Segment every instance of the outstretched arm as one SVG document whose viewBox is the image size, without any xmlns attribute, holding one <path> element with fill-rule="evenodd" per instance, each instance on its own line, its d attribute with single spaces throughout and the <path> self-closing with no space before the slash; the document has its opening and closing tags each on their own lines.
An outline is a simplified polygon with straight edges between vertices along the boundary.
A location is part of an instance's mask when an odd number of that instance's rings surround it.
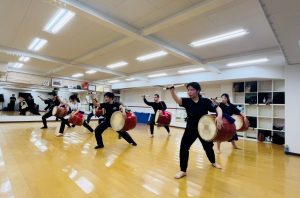
<svg viewBox="0 0 300 198">
<path fill-rule="evenodd" d="M 177 95 L 174 87 L 171 87 L 170 90 L 173 100 L 179 105 L 181 106 L 182 104 L 182 99 L 179 97 Z"/>
</svg>

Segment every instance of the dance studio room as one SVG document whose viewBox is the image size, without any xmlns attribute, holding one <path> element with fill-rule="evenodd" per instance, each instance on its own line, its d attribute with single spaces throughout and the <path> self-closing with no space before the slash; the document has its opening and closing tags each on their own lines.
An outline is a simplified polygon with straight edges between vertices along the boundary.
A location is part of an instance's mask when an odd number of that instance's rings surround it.
<svg viewBox="0 0 300 198">
<path fill-rule="evenodd" d="M 66 0 L 0 0 L 0 198 L 102 197 L 106 198 L 199 197 L 208 198 L 257 197 L 288 198 L 300 195 L 300 124 L 299 120 L 300 76 L 300 0 Z"/>
</svg>

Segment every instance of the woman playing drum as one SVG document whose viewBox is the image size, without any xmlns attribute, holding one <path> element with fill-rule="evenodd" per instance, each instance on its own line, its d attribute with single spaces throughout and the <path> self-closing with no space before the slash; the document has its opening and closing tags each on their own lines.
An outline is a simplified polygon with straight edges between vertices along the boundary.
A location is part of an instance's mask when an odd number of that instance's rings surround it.
<svg viewBox="0 0 300 198">
<path fill-rule="evenodd" d="M 81 124 L 86 128 L 92 133 L 93 133 L 93 129 L 84 121 L 84 112 L 80 110 L 81 105 L 77 96 L 78 95 L 71 95 L 69 98 L 70 103 L 67 103 L 59 99 L 60 103 L 69 107 L 69 112 L 71 112 L 70 119 L 74 116 L 77 116 L 82 118 L 81 121 L 81 123 L 77 125 L 81 125 Z M 59 132 L 57 135 L 59 138 L 59 136 L 63 136 L 64 131 L 65 127 L 65 126 L 70 122 L 64 118 L 60 118 L 61 120 L 61 124 Z M 74 126 L 75 126 L 76 123 L 70 123 Z M 79 115 L 76 115 L 77 114 Z"/>
<path fill-rule="evenodd" d="M 95 146 L 95 149 L 103 148 L 104 146 L 102 138 L 102 134 L 108 127 L 112 127 L 111 126 L 110 120 L 112 115 L 115 111 L 117 111 L 121 110 L 124 116 L 125 116 L 125 109 L 120 103 L 116 102 L 113 101 L 114 97 L 114 94 L 110 92 L 108 92 L 104 94 L 104 97 L 105 103 L 98 103 L 93 100 L 94 105 L 105 109 L 105 113 L 103 116 L 105 117 L 105 121 L 102 122 L 96 127 L 95 132 L 95 137 L 97 142 L 97 146 Z M 138 145 L 136 143 L 128 133 L 129 132 L 123 131 L 117 131 L 121 137 L 122 137 L 130 144 L 134 146 Z"/>
<path fill-rule="evenodd" d="M 167 107 L 164 101 L 160 101 L 159 99 L 159 95 L 158 94 L 154 94 L 154 102 L 148 102 L 144 94 L 143 99 L 145 104 L 147 104 L 147 105 L 152 107 L 154 111 L 154 115 L 157 115 L 156 114 L 159 109 L 160 110 L 164 111 L 168 108 Z M 151 139 L 153 136 L 155 121 L 155 116 L 153 116 L 151 119 L 150 124 L 150 130 L 151 136 L 150 135 Z M 170 130 L 168 125 L 164 125 L 164 126 L 170 136 Z"/>
<path fill-rule="evenodd" d="M 216 119 L 218 129 L 222 128 L 222 112 L 221 108 L 217 107 L 207 98 L 203 98 L 200 94 L 201 88 L 198 82 L 191 82 L 186 85 L 187 91 L 190 98 L 179 98 L 176 94 L 174 87 L 170 87 L 172 97 L 175 101 L 177 103 L 181 106 L 185 108 L 187 113 L 187 125 L 181 141 L 180 150 L 180 171 L 175 176 L 176 180 L 186 176 L 186 172 L 188 164 L 189 150 L 194 141 L 198 138 L 202 144 L 207 156 L 213 167 L 220 169 L 222 167 L 215 162 L 215 156 L 213 148 L 213 142 L 204 141 L 200 136 L 198 132 L 198 123 L 200 118 L 204 115 L 208 114 L 208 111 L 212 112 L 216 111 L 218 115 Z"/>
<path fill-rule="evenodd" d="M 246 116 L 241 112 L 240 111 L 237 107 L 230 102 L 229 95 L 226 93 L 225 93 L 221 95 L 222 99 L 222 101 L 219 105 L 220 108 L 222 109 L 223 113 L 228 115 L 231 116 L 235 114 L 236 115 L 241 115 L 243 117 L 244 121 L 244 122 L 248 124 L 248 121 Z M 237 133 L 233 134 L 235 135 L 227 142 L 231 142 L 234 149 L 238 149 L 237 145 L 236 145 L 235 141 L 239 140 L 238 139 Z M 221 154 L 220 149 L 221 142 L 217 142 L 217 152 Z"/>
</svg>

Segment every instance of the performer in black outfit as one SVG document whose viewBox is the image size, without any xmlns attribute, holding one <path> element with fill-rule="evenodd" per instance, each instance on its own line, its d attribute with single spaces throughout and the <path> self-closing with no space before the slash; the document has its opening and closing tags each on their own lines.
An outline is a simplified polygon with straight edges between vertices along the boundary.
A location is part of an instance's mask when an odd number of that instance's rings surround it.
<svg viewBox="0 0 300 198">
<path fill-rule="evenodd" d="M 231 116 L 234 114 L 243 116 L 245 122 L 248 122 L 247 117 L 234 105 L 230 102 L 229 95 L 226 93 L 225 93 L 221 95 L 222 99 L 222 101 L 219 105 L 220 108 L 222 109 L 223 113 L 228 115 Z M 233 134 L 235 135 L 227 142 L 231 142 L 234 149 L 239 149 L 235 143 L 238 139 L 237 133 Z M 221 142 L 217 142 L 217 152 L 220 153 L 221 153 L 220 148 Z"/>
<path fill-rule="evenodd" d="M 117 102 L 115 102 L 113 101 L 114 97 L 114 94 L 110 92 L 106 92 L 104 96 L 105 103 L 98 103 L 94 100 L 93 99 L 94 106 L 101 107 L 105 109 L 105 114 L 103 115 L 105 118 L 105 120 L 103 121 L 96 127 L 95 132 L 95 137 L 97 142 L 97 146 L 95 146 L 95 149 L 103 148 L 104 146 L 102 138 L 102 133 L 109 127 L 111 127 L 110 119 L 113 113 L 120 110 L 124 113 L 125 113 L 125 109 L 124 106 Z M 138 146 L 137 145 L 136 143 L 128 133 L 129 132 L 123 131 L 117 131 L 121 137 L 122 137 L 130 144 L 134 146 Z"/>
<path fill-rule="evenodd" d="M 192 82 L 187 84 L 186 88 L 189 96 L 189 98 L 179 98 L 176 94 L 174 86 L 170 88 L 172 97 L 175 101 L 177 103 L 181 106 L 185 108 L 187 113 L 187 125 L 181 141 L 180 150 L 180 167 L 181 171 L 176 174 L 174 178 L 179 179 L 186 176 L 186 172 L 188 164 L 189 150 L 194 141 L 198 138 L 202 144 L 207 156 L 213 167 L 221 169 L 221 166 L 215 162 L 215 156 L 213 148 L 213 142 L 207 142 L 201 138 L 198 132 L 198 123 L 200 118 L 204 115 L 208 114 L 208 111 L 212 112 L 216 111 L 218 115 L 216 119 L 218 129 L 222 127 L 222 112 L 221 108 L 216 106 L 207 98 L 203 98 L 200 94 L 201 89 L 200 85 L 196 82 Z"/>
<path fill-rule="evenodd" d="M 84 112 L 82 111 L 80 111 L 81 106 L 79 98 L 78 99 L 77 95 L 74 94 L 69 97 L 69 103 L 67 103 L 63 101 L 58 97 L 59 100 L 61 104 L 65 105 L 69 107 L 69 113 L 72 115 L 79 113 L 84 114 Z M 58 137 L 63 136 L 64 131 L 65 127 L 65 125 L 68 125 L 69 127 L 69 123 L 68 120 L 62 117 L 61 118 L 61 125 L 59 131 L 60 132 L 55 135 Z M 84 121 L 82 125 L 92 133 L 93 133 L 93 130 L 89 124 Z M 75 125 L 72 126 L 75 127 Z"/>
<path fill-rule="evenodd" d="M 147 104 L 147 105 L 152 107 L 154 111 L 154 117 L 151 118 L 150 123 L 150 130 L 151 136 L 150 135 L 151 139 L 153 136 L 155 121 L 155 116 L 158 110 L 160 110 L 164 111 L 168 108 L 167 107 L 164 101 L 160 101 L 159 96 L 158 94 L 154 94 L 154 102 L 148 102 L 144 94 L 143 99 L 145 104 Z M 168 133 L 170 136 L 170 131 L 169 126 L 164 126 Z"/>
<path fill-rule="evenodd" d="M 40 114 L 37 109 L 36 107 L 36 103 L 35 105 L 33 97 L 32 95 L 29 95 L 26 101 L 30 112 L 33 114 L 37 115 L 41 115 Z"/>
<path fill-rule="evenodd" d="M 52 116 L 52 111 L 55 106 L 59 106 L 60 104 L 59 99 L 58 101 L 58 97 L 56 93 L 51 93 L 52 97 L 53 98 L 44 99 L 40 96 L 37 96 L 42 100 L 43 100 L 46 105 L 47 103 L 47 107 L 44 109 L 49 111 L 43 115 L 42 118 L 43 123 L 43 127 L 41 127 L 41 129 L 45 129 L 49 127 L 47 125 L 47 121 L 46 119 Z"/>
</svg>

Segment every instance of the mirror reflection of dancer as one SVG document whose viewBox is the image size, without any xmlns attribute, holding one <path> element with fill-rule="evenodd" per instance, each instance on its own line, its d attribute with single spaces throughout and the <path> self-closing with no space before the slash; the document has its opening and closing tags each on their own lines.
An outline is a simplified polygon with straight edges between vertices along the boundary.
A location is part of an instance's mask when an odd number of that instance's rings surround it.
<svg viewBox="0 0 300 198">
<path fill-rule="evenodd" d="M 55 106 L 59 106 L 60 104 L 60 102 L 56 93 L 51 93 L 52 98 L 45 99 L 40 96 L 37 96 L 43 101 L 44 101 L 45 104 L 47 104 L 47 108 L 46 106 L 45 110 L 48 110 L 47 113 L 45 113 L 42 117 L 43 125 L 44 126 L 40 128 L 42 129 L 46 129 L 48 128 L 47 124 L 47 120 L 46 119 L 52 116 L 52 111 Z"/>
<path fill-rule="evenodd" d="M 153 136 L 154 130 L 155 120 L 155 116 L 158 110 L 166 111 L 167 107 L 164 101 L 160 101 L 159 95 L 158 94 L 154 94 L 154 102 L 151 102 L 147 101 L 145 94 L 143 97 L 144 103 L 153 108 L 154 112 L 154 116 L 151 118 L 150 123 L 150 130 L 151 136 L 150 135 L 151 139 L 154 135 Z M 168 125 L 164 126 L 170 136 L 170 130 Z"/>
<path fill-rule="evenodd" d="M 95 137 L 98 145 L 93 148 L 98 149 L 105 147 L 104 146 L 102 137 L 102 133 L 109 127 L 111 127 L 110 119 L 112 115 L 115 111 L 117 111 L 121 110 L 121 111 L 125 117 L 126 116 L 125 107 L 119 103 L 113 101 L 114 97 L 114 93 L 108 92 L 104 94 L 104 98 L 105 102 L 103 103 L 98 103 L 94 100 L 93 99 L 94 105 L 94 106 L 104 108 L 105 110 L 105 115 L 104 113 L 105 120 L 100 123 L 95 129 Z M 134 146 L 137 146 L 136 142 L 131 137 L 128 132 L 124 131 L 117 131 L 121 137 L 125 139 L 128 143 Z"/>
<path fill-rule="evenodd" d="M 181 141 L 180 150 L 180 171 L 175 175 L 175 179 L 179 179 L 186 176 L 186 172 L 188 164 L 189 154 L 189 150 L 191 146 L 198 137 L 205 151 L 207 156 L 213 167 L 221 169 L 221 166 L 215 162 L 215 156 L 213 148 L 213 142 L 208 142 L 202 139 L 199 134 L 198 129 L 198 123 L 201 117 L 209 113 L 207 111 L 213 112 L 217 112 L 218 115 L 216 119 L 218 129 L 222 128 L 222 112 L 221 108 L 214 105 L 210 99 L 204 98 L 200 95 L 201 88 L 198 82 L 191 82 L 186 85 L 187 91 L 189 98 L 181 98 L 177 96 L 174 86 L 170 88 L 171 94 L 175 102 L 186 109 L 187 117 L 187 124 Z"/>
<path fill-rule="evenodd" d="M 67 103 L 59 99 L 60 103 L 69 107 L 69 112 L 71 112 L 71 115 L 69 116 L 72 116 L 78 113 L 84 114 L 84 112 L 82 111 L 80 111 L 81 106 L 80 101 L 77 96 L 77 95 L 74 94 L 69 97 L 69 103 Z M 59 137 L 63 135 L 65 127 L 68 123 L 68 120 L 64 118 L 60 118 L 61 120 L 61 125 L 59 131 L 59 133 L 55 135 Z M 82 125 L 86 128 L 87 128 L 92 134 L 94 130 L 90 127 L 90 125 L 85 122 L 87 121 L 84 121 Z"/>
</svg>

